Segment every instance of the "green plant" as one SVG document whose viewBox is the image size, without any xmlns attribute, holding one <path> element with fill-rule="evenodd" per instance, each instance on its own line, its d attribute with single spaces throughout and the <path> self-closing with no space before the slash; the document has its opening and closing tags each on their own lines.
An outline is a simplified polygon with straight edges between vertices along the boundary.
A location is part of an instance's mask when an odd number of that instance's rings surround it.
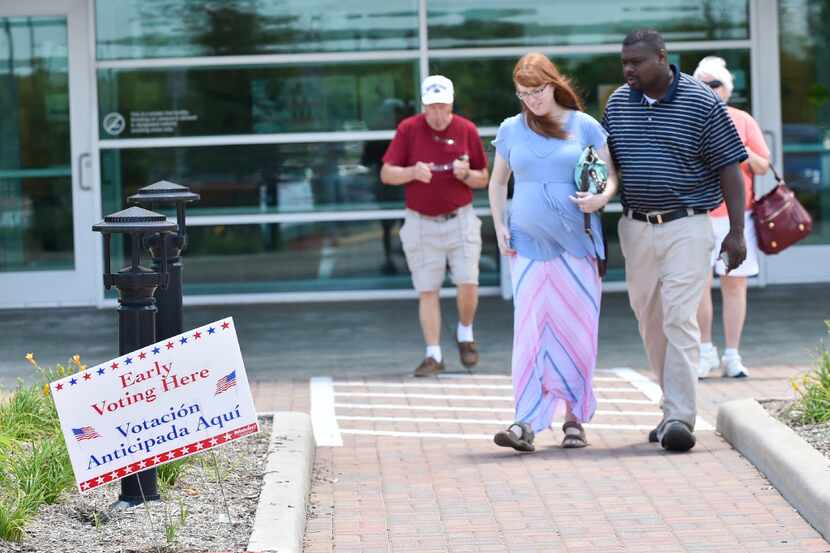
<svg viewBox="0 0 830 553">
<path fill-rule="evenodd" d="M 159 484 L 163 489 L 173 487 L 186 467 L 191 462 L 191 458 L 182 458 L 159 466 L 157 470 Z"/>
<path fill-rule="evenodd" d="M 18 541 L 22 536 L 23 530 L 25 523 L 31 515 L 31 505 L 27 505 L 25 501 L 20 502 L 20 497 L 4 498 L 0 501 L 0 537 L 5 540 L 10 541 Z"/>
<path fill-rule="evenodd" d="M 795 419 L 804 424 L 816 424 L 830 422 L 830 352 L 822 345 L 815 369 L 798 379 L 792 382 L 792 386 L 798 397 L 791 412 Z M 826 321 L 827 328 L 830 334 L 830 321 Z"/>
<path fill-rule="evenodd" d="M 17 389 L 5 398 L 0 405 L 0 539 L 18 541 L 21 537 L 26 521 L 34 515 L 42 504 L 54 502 L 63 491 L 73 485 L 74 477 L 54 404 L 49 393 L 49 383 L 53 380 L 85 369 L 78 355 L 74 356 L 66 366 L 58 364 L 53 368 L 42 368 L 37 362 L 33 354 L 29 353 L 26 357 L 39 374 L 41 383 L 27 386 L 20 382 Z"/>
<path fill-rule="evenodd" d="M 175 543 L 179 528 L 183 527 L 186 522 L 188 514 L 188 511 L 183 502 L 179 499 L 179 512 L 178 519 L 174 520 L 170 515 L 167 505 L 165 503 L 165 524 L 164 528 L 165 538 L 168 545 L 173 545 Z"/>
</svg>

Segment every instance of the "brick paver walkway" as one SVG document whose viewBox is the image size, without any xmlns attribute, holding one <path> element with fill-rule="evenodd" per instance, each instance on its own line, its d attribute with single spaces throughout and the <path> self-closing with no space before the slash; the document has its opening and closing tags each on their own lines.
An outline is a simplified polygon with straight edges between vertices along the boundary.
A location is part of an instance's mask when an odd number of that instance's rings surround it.
<svg viewBox="0 0 830 553">
<path fill-rule="evenodd" d="M 713 431 L 699 430 L 697 446 L 688 454 L 668 454 L 645 441 L 646 429 L 660 418 L 645 413 L 657 411 L 631 384 L 604 373 L 611 381 L 594 383 L 604 389 L 595 424 L 609 426 L 588 429 L 590 448 L 566 451 L 558 447 L 562 431 L 539 434 L 536 454 L 520 454 L 494 446 L 487 437 L 500 428 L 496 422 L 510 419 L 510 401 L 467 398 L 463 396 L 509 396 L 511 392 L 498 386 L 510 382 L 490 378 L 416 380 L 409 378 L 370 379 L 381 386 L 365 386 L 367 380 L 335 379 L 336 400 L 343 446 L 318 448 L 305 543 L 305 553 L 410 553 L 673 552 L 830 552 L 830 547 L 756 470 Z M 718 403 L 740 397 L 789 397 L 793 367 L 754 368 L 750 380 L 708 379 L 699 385 L 700 416 L 714 426 Z M 282 381 L 252 385 L 258 410 L 310 410 L 307 382 Z M 395 433 L 463 434 L 456 438 L 401 435 Z M 436 386 L 462 384 L 484 384 L 487 388 Z M 423 383 L 432 387 L 399 386 Z M 447 410 L 428 411 L 430 405 Z"/>
</svg>

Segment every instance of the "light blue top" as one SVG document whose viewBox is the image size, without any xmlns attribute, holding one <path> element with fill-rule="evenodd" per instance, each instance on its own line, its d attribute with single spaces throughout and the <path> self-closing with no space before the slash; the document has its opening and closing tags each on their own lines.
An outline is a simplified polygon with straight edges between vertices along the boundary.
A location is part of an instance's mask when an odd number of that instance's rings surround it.
<svg viewBox="0 0 830 553">
<path fill-rule="evenodd" d="M 594 245 L 585 232 L 583 214 L 568 197 L 575 194 L 574 169 L 584 148 L 592 144 L 597 150 L 605 146 L 607 134 L 596 120 L 585 112 L 572 111 L 565 124 L 565 130 L 570 136 L 566 139 L 547 138 L 532 131 L 521 113 L 503 121 L 493 142 L 499 155 L 507 161 L 514 176 L 514 190 L 509 219 L 512 247 L 523 257 L 544 261 L 555 259 L 564 251 L 576 257 L 595 256 Z M 595 212 L 590 219 L 599 257 L 605 257 L 600 219 Z"/>
</svg>

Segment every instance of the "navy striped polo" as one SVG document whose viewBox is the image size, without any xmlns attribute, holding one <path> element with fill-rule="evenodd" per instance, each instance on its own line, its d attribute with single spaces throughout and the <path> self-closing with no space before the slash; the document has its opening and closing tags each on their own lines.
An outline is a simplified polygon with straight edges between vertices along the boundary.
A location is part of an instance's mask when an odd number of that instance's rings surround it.
<svg viewBox="0 0 830 553">
<path fill-rule="evenodd" d="M 609 134 L 608 143 L 620 176 L 621 200 L 624 207 L 643 212 L 690 208 L 708 210 L 716 208 L 723 200 L 718 170 L 727 165 L 744 161 L 747 157 L 745 149 L 723 103 L 713 90 L 681 71 L 672 63 L 674 79 L 665 97 L 650 105 L 642 93 L 632 89 L 626 84 L 618 88 L 608 100 L 602 123 Z"/>
</svg>

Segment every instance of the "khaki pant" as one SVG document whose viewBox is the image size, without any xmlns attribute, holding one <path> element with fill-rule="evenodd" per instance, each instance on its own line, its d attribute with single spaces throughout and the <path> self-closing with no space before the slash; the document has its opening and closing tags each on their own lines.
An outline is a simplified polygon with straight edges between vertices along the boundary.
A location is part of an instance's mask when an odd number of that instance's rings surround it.
<svg viewBox="0 0 830 553">
<path fill-rule="evenodd" d="M 663 420 L 659 434 L 662 438 L 663 423 L 673 420 L 681 421 L 694 428 L 696 416 L 696 370 L 699 360 L 700 334 L 697 318 L 697 312 L 707 275 L 711 270 L 710 255 L 714 242 L 710 216 L 703 214 L 686 217 L 660 225 L 637 221 L 625 216 L 620 219 L 618 229 L 621 248 L 625 259 L 625 268 L 630 304 L 638 320 L 640 332 L 651 368 L 657 376 L 663 391 Z"/>
<path fill-rule="evenodd" d="M 482 245 L 481 232 L 481 221 L 475 214 L 470 204 L 457 210 L 457 216 L 446 220 L 422 215 L 410 209 L 406 209 L 405 222 L 399 233 L 414 287 L 419 292 L 436 291 L 440 289 L 445 277 L 448 263 L 454 284 L 478 284 L 479 274 L 479 262 Z"/>
</svg>

